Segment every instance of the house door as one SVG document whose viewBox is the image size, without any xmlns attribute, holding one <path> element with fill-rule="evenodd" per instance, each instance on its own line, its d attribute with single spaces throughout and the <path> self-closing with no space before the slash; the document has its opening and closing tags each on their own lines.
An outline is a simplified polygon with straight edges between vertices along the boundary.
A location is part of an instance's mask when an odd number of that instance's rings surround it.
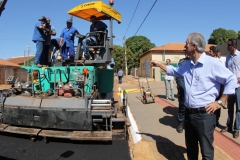
<svg viewBox="0 0 240 160">
<path fill-rule="evenodd" d="M 145 64 L 145 76 L 149 78 L 150 76 L 150 60 L 148 59 L 146 59 L 145 62 L 144 66 Z"/>
<path fill-rule="evenodd" d="M 5 84 L 5 68 L 0 68 L 0 84 Z"/>
</svg>

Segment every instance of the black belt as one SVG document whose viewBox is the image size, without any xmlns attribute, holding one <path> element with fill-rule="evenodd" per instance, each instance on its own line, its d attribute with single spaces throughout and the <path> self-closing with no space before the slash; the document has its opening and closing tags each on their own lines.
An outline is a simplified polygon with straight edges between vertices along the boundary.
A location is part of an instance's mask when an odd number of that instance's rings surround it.
<svg viewBox="0 0 240 160">
<path fill-rule="evenodd" d="M 206 113 L 206 108 L 205 107 L 201 107 L 199 108 L 188 108 L 189 112 L 192 113 Z"/>
</svg>

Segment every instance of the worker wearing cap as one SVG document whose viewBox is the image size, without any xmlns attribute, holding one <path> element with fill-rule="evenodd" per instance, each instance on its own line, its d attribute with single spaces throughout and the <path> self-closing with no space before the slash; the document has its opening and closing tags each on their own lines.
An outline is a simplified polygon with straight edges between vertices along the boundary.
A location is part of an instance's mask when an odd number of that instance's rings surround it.
<svg viewBox="0 0 240 160">
<path fill-rule="evenodd" d="M 48 31 L 47 30 L 45 27 L 46 22 L 46 18 L 47 17 L 43 16 L 38 20 L 40 21 L 36 23 L 34 27 L 34 30 L 32 40 L 35 44 L 36 42 L 36 48 L 35 63 L 38 67 L 42 67 L 42 64 L 40 64 L 40 59 L 43 51 L 45 39 L 45 35 L 44 31 Z"/>
<path fill-rule="evenodd" d="M 62 59 L 64 60 L 68 59 L 68 55 L 69 55 L 72 62 L 73 62 L 75 54 L 74 49 L 74 39 L 76 34 L 80 34 L 79 33 L 75 27 L 72 27 L 72 21 L 71 19 L 66 22 L 67 23 L 67 27 L 63 29 L 61 34 L 60 37 L 60 41 L 59 45 L 61 48 Z"/>
<path fill-rule="evenodd" d="M 49 30 L 45 32 L 45 39 L 44 48 L 41 58 L 41 63 L 46 66 L 50 64 L 49 59 L 50 55 L 49 51 L 51 43 L 51 36 L 55 36 L 56 34 L 55 28 L 50 24 L 50 18 L 46 18 L 46 22 L 45 27 L 46 28 Z"/>
<path fill-rule="evenodd" d="M 103 31 L 107 29 L 107 26 L 104 22 L 97 20 L 96 15 L 95 17 L 94 15 L 90 17 L 90 20 L 92 23 L 90 27 L 90 32 L 101 31 Z M 92 36 L 91 36 L 89 37 L 88 37 L 82 41 L 82 48 L 84 51 L 84 55 L 86 59 L 90 59 L 90 55 L 92 58 L 93 59 L 97 58 L 93 56 L 95 55 L 90 51 L 89 50 L 87 46 L 87 43 L 90 42 L 96 43 L 96 37 Z"/>
</svg>

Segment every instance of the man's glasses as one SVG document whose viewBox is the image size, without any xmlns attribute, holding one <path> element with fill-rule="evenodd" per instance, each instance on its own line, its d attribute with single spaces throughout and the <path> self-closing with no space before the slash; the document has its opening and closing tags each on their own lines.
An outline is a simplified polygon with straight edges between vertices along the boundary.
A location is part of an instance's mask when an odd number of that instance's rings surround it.
<svg viewBox="0 0 240 160">
<path fill-rule="evenodd" d="M 227 46 L 234 46 L 231 44 L 227 44 Z"/>
</svg>

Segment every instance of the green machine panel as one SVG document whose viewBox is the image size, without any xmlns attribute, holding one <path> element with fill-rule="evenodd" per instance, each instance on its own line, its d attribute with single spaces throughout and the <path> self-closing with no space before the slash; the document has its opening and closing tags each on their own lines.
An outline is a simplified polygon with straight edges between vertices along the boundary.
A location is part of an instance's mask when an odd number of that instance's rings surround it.
<svg viewBox="0 0 240 160">
<path fill-rule="evenodd" d="M 113 91 L 114 79 L 114 70 L 105 69 L 101 69 L 100 71 L 99 69 L 98 76 L 99 79 L 98 80 L 99 86 L 98 84 L 99 88 L 98 87 L 99 91 L 99 92 L 104 93 L 108 93 Z"/>
</svg>

